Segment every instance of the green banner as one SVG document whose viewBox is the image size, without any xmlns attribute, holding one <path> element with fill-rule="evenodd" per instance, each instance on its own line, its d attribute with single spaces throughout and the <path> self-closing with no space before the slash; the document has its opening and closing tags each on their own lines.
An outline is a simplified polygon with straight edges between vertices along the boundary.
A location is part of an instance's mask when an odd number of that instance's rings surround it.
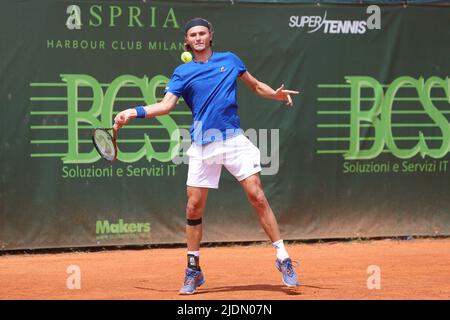
<svg viewBox="0 0 450 320">
<path fill-rule="evenodd" d="M 304 93 L 294 98 L 294 108 L 256 96 L 239 80 L 239 112 L 244 133 L 261 149 L 262 179 L 266 194 L 277 217 L 284 239 L 301 239 L 450 234 L 450 156 L 450 58 L 450 7 L 351 5 L 316 5 L 310 4 L 159 1 L 9 1 L 1 4 L 0 99 L 2 108 L 0 146 L 0 249 L 45 248 L 141 244 L 184 243 L 187 165 L 190 129 L 192 119 L 190 111 L 183 99 L 170 114 L 152 119 L 135 119 L 118 134 L 118 160 L 110 164 L 101 159 L 91 143 L 92 128 L 112 126 L 113 117 L 122 109 L 161 101 L 166 83 L 179 64 L 184 42 L 183 26 L 190 18 L 202 16 L 214 24 L 214 51 L 233 51 L 243 60 L 252 75 L 276 89 L 281 84 Z M 238 182 L 223 169 L 219 190 L 210 192 L 204 218 L 204 242 L 267 240 Z"/>
</svg>

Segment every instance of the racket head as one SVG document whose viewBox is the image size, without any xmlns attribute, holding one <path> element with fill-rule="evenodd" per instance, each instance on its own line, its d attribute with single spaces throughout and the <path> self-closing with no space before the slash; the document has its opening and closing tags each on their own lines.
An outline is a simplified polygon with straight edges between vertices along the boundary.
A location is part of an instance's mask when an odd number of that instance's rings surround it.
<svg viewBox="0 0 450 320">
<path fill-rule="evenodd" d="M 117 157 L 116 134 L 116 130 L 113 128 L 97 128 L 92 131 L 92 140 L 95 148 L 102 158 L 110 162 L 114 161 Z"/>
</svg>

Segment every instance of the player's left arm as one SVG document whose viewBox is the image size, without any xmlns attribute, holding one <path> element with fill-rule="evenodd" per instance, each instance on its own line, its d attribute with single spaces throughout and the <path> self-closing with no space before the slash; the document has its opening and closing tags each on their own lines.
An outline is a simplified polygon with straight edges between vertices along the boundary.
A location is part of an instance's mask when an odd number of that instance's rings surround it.
<svg viewBox="0 0 450 320">
<path fill-rule="evenodd" d="M 284 83 L 279 88 L 275 90 L 266 84 L 258 80 L 254 77 L 246 70 L 240 77 L 241 80 L 254 92 L 260 96 L 270 99 L 277 100 L 286 101 L 286 105 L 293 106 L 293 101 L 291 95 L 299 94 L 299 91 L 290 90 L 284 89 Z"/>
</svg>

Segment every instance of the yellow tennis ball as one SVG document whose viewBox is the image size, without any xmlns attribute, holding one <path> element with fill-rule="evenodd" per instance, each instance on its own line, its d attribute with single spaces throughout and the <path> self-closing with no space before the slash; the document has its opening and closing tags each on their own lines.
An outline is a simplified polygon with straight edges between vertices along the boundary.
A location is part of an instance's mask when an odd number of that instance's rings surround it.
<svg viewBox="0 0 450 320">
<path fill-rule="evenodd" d="M 192 59 L 192 55 L 191 53 L 186 51 L 181 54 L 181 60 L 185 63 L 187 63 L 191 61 Z"/>
</svg>

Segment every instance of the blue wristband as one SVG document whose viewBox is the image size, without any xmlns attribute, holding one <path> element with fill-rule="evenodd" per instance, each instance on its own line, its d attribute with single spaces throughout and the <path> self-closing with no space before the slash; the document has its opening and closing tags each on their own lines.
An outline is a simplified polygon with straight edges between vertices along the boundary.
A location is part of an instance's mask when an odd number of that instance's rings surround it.
<svg viewBox="0 0 450 320">
<path fill-rule="evenodd" d="M 135 108 L 135 109 L 137 113 L 137 118 L 146 118 L 146 112 L 144 107 L 143 106 L 139 106 Z"/>
</svg>

